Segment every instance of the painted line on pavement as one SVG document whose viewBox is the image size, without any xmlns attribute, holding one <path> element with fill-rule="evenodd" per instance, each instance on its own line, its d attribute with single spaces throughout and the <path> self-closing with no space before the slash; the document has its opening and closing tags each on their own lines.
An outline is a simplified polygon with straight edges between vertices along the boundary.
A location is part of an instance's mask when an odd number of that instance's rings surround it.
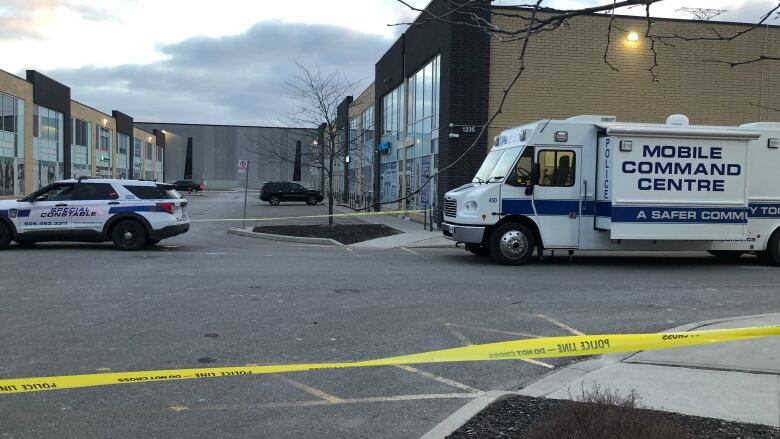
<svg viewBox="0 0 780 439">
<path fill-rule="evenodd" d="M 531 338 L 542 338 L 542 336 L 534 334 L 519 332 L 501 330 L 489 328 L 479 327 L 468 327 L 468 326 L 451 323 L 444 323 L 445 326 L 450 326 L 459 328 L 464 329 L 473 329 L 482 331 L 502 334 L 509 335 L 526 337 Z"/>
<path fill-rule="evenodd" d="M 372 397 L 344 399 L 336 403 L 332 403 L 322 400 L 301 401 L 270 403 L 246 404 L 224 404 L 196 407 L 186 407 L 185 410 L 198 411 L 218 411 L 236 409 L 256 409 L 289 408 L 341 405 L 348 404 L 373 403 L 422 400 L 441 399 L 468 398 L 474 398 L 479 396 L 483 393 L 466 392 L 466 393 L 415 394 L 379 397 Z M 175 410 L 173 406 L 171 410 Z"/>
<path fill-rule="evenodd" d="M 538 314 L 537 316 L 569 332 L 574 335 L 581 336 L 587 335 L 586 334 L 571 327 L 561 322 L 546 315 Z"/>
<path fill-rule="evenodd" d="M 397 368 L 413 373 L 418 374 L 425 377 L 444 384 L 463 390 L 477 393 L 481 392 L 480 390 L 459 382 L 454 380 L 440 376 L 406 365 L 396 365 Z"/>
<path fill-rule="evenodd" d="M 339 403 L 343 401 L 342 399 L 315 388 L 307 385 L 298 381 L 286 377 L 278 376 L 281 381 L 293 387 L 303 391 L 309 394 L 317 397 L 332 404 Z"/>
</svg>

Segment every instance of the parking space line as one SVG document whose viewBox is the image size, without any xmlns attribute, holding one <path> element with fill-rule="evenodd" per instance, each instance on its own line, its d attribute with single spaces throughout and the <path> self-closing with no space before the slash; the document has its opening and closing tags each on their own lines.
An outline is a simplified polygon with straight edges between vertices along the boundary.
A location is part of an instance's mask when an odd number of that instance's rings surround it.
<svg viewBox="0 0 780 439">
<path fill-rule="evenodd" d="M 289 385 L 319 398 L 327 402 L 332 404 L 339 403 L 343 401 L 342 399 L 297 381 L 289 378 L 288 377 L 278 376 L 279 379 Z"/>
<path fill-rule="evenodd" d="M 537 316 L 575 335 L 579 335 L 581 336 L 586 334 L 571 327 L 565 324 L 546 315 L 538 314 Z"/>
<path fill-rule="evenodd" d="M 418 253 L 406 247 L 399 247 L 403 250 L 419 257 L 427 260 L 429 258 Z"/>
<path fill-rule="evenodd" d="M 425 377 L 453 387 L 468 391 L 477 393 L 481 392 L 480 390 L 459 382 L 440 376 L 406 365 L 396 365 L 397 368 L 413 373 L 418 374 Z"/>
<path fill-rule="evenodd" d="M 479 327 L 469 327 L 462 325 L 451 323 L 444 323 L 445 326 L 450 326 L 465 329 L 473 329 L 482 331 L 516 336 L 532 338 L 542 338 L 542 336 L 534 334 L 519 332 L 507 331 L 489 328 Z"/>
<path fill-rule="evenodd" d="M 347 246 L 340 246 L 343 248 L 348 251 L 354 255 L 358 257 L 360 257 L 360 255 L 356 252 Z"/>
<path fill-rule="evenodd" d="M 475 344 L 471 342 L 464 334 L 457 330 L 453 328 L 448 326 L 447 328 L 449 332 L 459 340 L 466 346 L 472 345 Z"/>
<path fill-rule="evenodd" d="M 415 394 L 380 397 L 372 397 L 348 399 L 343 399 L 336 403 L 332 403 L 322 400 L 300 401 L 269 403 L 247 404 L 222 404 L 188 408 L 188 410 L 195 411 L 217 411 L 235 409 L 257 409 L 288 408 L 350 404 L 420 400 L 439 399 L 467 398 L 472 399 L 481 395 L 483 393 L 466 392 L 468 393 Z"/>
</svg>

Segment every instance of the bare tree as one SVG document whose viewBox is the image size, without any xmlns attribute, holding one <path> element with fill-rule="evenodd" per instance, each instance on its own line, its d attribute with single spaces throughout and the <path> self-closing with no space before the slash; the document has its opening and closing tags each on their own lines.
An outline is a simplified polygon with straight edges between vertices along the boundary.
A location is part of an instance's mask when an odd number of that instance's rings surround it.
<svg viewBox="0 0 780 439">
<path fill-rule="evenodd" d="M 686 13 L 690 15 L 694 18 L 698 20 L 704 20 L 706 21 L 725 13 L 729 10 L 723 9 L 701 8 L 685 7 L 681 7 L 676 10 L 676 12 Z"/>
<path fill-rule="evenodd" d="M 337 110 L 340 102 L 355 89 L 357 83 L 350 81 L 344 74 L 337 72 L 325 73 L 316 68 L 311 69 L 297 63 L 299 71 L 287 85 L 287 95 L 294 100 L 294 108 L 289 114 L 280 117 L 287 126 L 298 127 L 313 127 L 324 126 L 324 141 L 316 148 L 312 148 L 305 161 L 301 157 L 301 165 L 318 169 L 327 179 L 327 190 L 329 225 L 333 226 L 334 186 L 335 169 L 338 160 L 344 157 L 348 147 L 345 143 L 340 141 L 337 124 Z M 249 151 L 261 157 L 285 163 L 295 163 L 295 158 L 289 156 L 289 147 L 264 139 L 248 139 Z"/>
</svg>

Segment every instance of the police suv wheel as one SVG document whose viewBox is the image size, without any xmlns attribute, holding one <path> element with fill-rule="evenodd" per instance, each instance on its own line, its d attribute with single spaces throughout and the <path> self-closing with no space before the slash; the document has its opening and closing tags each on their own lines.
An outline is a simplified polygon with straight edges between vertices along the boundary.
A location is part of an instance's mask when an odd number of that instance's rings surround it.
<svg viewBox="0 0 780 439">
<path fill-rule="evenodd" d="M 491 237 L 490 244 L 490 249 L 491 255 L 496 262 L 506 265 L 523 265 L 527 263 L 531 260 L 536 243 L 533 233 L 524 225 L 515 223 L 507 223 L 495 229 Z"/>
<path fill-rule="evenodd" d="M 767 262 L 771 265 L 780 266 L 780 229 L 777 229 L 772 235 L 769 240 L 768 244 L 767 249 L 764 256 Z"/>
<path fill-rule="evenodd" d="M 276 195 L 271 195 L 269 199 L 269 204 L 275 206 L 279 205 L 280 203 L 280 198 Z"/>
<path fill-rule="evenodd" d="M 0 250 L 6 249 L 9 245 L 11 240 L 11 234 L 10 230 L 6 224 L 0 222 Z"/>
<path fill-rule="evenodd" d="M 120 250 L 131 251 L 142 249 L 146 244 L 147 240 L 145 228 L 136 221 L 126 220 L 117 224 L 112 231 L 112 240 L 116 248 Z"/>
</svg>

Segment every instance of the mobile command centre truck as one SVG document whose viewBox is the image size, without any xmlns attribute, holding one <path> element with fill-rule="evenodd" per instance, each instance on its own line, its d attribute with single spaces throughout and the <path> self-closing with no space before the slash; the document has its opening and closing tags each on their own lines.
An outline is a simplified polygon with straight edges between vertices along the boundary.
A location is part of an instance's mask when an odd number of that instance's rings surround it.
<svg viewBox="0 0 780 439">
<path fill-rule="evenodd" d="M 582 115 L 563 120 L 545 120 L 506 130 L 494 139 L 494 144 L 472 182 L 445 193 L 443 235 L 462 244 L 472 253 L 488 255 L 501 264 L 521 265 L 546 249 L 579 250 L 702 250 L 723 258 L 734 258 L 748 252 L 757 254 L 776 266 L 780 262 L 780 123 L 761 122 L 732 127 L 688 125 L 688 118 L 682 115 L 671 115 L 664 124 L 618 123 L 613 116 Z"/>
</svg>

